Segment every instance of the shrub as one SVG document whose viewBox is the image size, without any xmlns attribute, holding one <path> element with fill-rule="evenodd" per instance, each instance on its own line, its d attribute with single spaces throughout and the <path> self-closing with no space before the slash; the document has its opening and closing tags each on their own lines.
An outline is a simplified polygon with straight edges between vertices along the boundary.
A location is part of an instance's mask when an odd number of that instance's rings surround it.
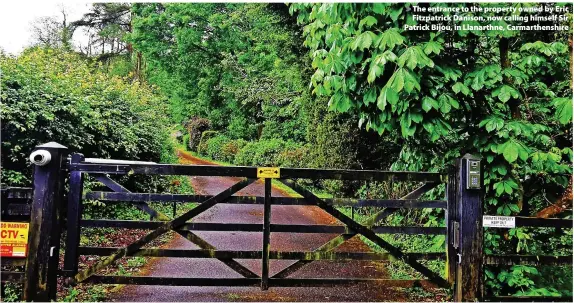
<svg viewBox="0 0 574 303">
<path fill-rule="evenodd" d="M 274 139 L 269 140 L 264 140 L 252 142 L 248 143 L 244 148 L 240 150 L 236 157 L 236 164 L 240 165 L 257 166 L 279 166 L 277 161 L 277 157 L 284 147 L 284 142 L 280 140 Z"/>
<path fill-rule="evenodd" d="M 188 133 L 183 136 L 183 145 L 187 148 L 189 148 L 190 144 L 190 134 Z"/>
<path fill-rule="evenodd" d="M 201 134 L 201 138 L 198 145 L 197 146 L 197 152 L 202 155 L 207 155 L 207 144 L 208 140 L 216 136 L 218 136 L 219 132 L 217 131 L 205 131 Z"/>
<path fill-rule="evenodd" d="M 291 152 L 299 149 L 303 149 L 301 145 L 292 142 L 288 142 L 278 139 L 272 139 L 268 140 L 263 140 L 247 143 L 237 154 L 235 159 L 236 165 L 263 166 L 286 166 L 284 164 L 297 163 L 298 159 L 303 157 L 297 154 L 305 152 L 302 150 L 299 152 Z"/>
<path fill-rule="evenodd" d="M 206 155 L 212 159 L 220 161 L 227 161 L 223 158 L 225 158 L 222 153 L 222 146 L 227 143 L 231 140 L 225 136 L 221 135 L 218 135 L 207 140 L 206 144 L 205 155 Z"/>
<path fill-rule="evenodd" d="M 278 161 L 282 167 L 297 167 L 302 168 L 307 167 L 309 151 L 309 146 L 300 146 L 298 147 L 293 144 L 288 144 L 286 148 L 278 155 Z"/>
<path fill-rule="evenodd" d="M 2 150 L 1 157 L 2 171 L 15 171 L 31 177 L 31 170 L 26 157 L 37 144 L 55 141 L 68 147 L 71 152 L 81 152 L 87 157 L 143 160 L 156 162 L 160 160 L 161 146 L 168 135 L 165 102 L 153 89 L 144 83 L 121 77 L 108 75 L 77 54 L 60 50 L 33 48 L 25 51 L 17 57 L 0 55 L 0 68 L 2 72 L 0 103 Z M 16 175 L 2 174 L 4 182 L 15 181 L 4 178 Z M 17 185 L 27 185 L 25 180 Z"/>
<path fill-rule="evenodd" d="M 237 140 L 232 140 L 225 136 L 221 135 L 218 135 L 207 140 L 205 149 L 204 154 L 212 159 L 231 163 L 234 162 L 236 155 L 239 151 L 246 143 L 246 141 L 241 139 Z"/>
<path fill-rule="evenodd" d="M 238 153 L 247 143 L 246 141 L 242 139 L 237 139 L 239 140 L 232 140 L 225 143 L 221 148 L 221 152 L 222 160 L 227 162 L 231 162 L 231 163 L 235 162 L 235 158 Z"/>
<path fill-rule="evenodd" d="M 188 148 L 192 151 L 197 151 L 199 144 L 200 144 L 203 132 L 207 131 L 210 127 L 211 124 L 210 121 L 204 118 L 196 117 L 192 117 L 186 124 L 185 126 L 189 134 Z"/>
<path fill-rule="evenodd" d="M 230 138 L 237 139 L 246 139 L 246 140 L 258 138 L 258 130 L 259 128 L 257 123 L 252 123 L 254 122 L 243 114 L 245 113 L 241 113 L 240 109 L 233 109 L 239 112 L 237 115 L 233 115 L 230 119 L 229 124 L 226 129 L 226 133 Z"/>
</svg>

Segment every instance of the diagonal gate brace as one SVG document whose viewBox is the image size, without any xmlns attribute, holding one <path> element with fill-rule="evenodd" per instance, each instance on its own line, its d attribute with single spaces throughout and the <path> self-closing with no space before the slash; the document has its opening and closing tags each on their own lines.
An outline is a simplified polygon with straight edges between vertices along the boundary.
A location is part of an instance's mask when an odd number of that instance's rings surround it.
<svg viewBox="0 0 574 303">
<path fill-rule="evenodd" d="M 342 234 L 330 240 L 314 251 L 317 252 L 323 252 L 332 251 L 354 237 L 356 233 L 351 234 Z M 275 274 L 272 278 L 285 278 L 297 271 L 301 268 L 316 260 L 299 260 Z M 398 210 L 398 208 L 387 208 L 374 214 L 368 218 L 363 223 L 366 227 L 370 228 L 382 219 Z M 399 199 L 402 200 L 417 199 L 425 193 L 439 185 L 441 183 L 425 183 L 425 184 Z"/>
<path fill-rule="evenodd" d="M 69 283 L 75 283 L 82 282 L 86 280 L 95 273 L 119 259 L 125 256 L 129 256 L 148 243 L 171 230 L 174 230 L 184 224 L 189 220 L 207 210 L 218 203 L 224 201 L 240 190 L 257 180 L 258 179 L 246 179 L 237 183 L 220 193 L 207 200 L 203 203 L 178 217 L 166 222 L 153 231 L 125 247 L 119 249 L 105 259 L 95 264 L 81 272 L 76 274 Z"/>
<path fill-rule="evenodd" d="M 258 278 L 258 275 L 253 272 L 233 259 L 223 258 L 219 258 L 217 259 L 241 275 L 247 278 Z M 181 230 L 176 229 L 175 231 L 182 236 L 202 249 L 216 250 L 216 248 L 191 231 Z M 170 221 L 169 217 L 164 214 L 153 209 L 145 202 L 135 202 L 134 205 L 141 210 L 149 214 L 152 218 L 156 218 L 161 221 Z M 124 192 L 129 193 L 130 191 L 107 176 L 103 175 L 96 175 L 95 178 L 114 191 L 119 192 Z"/>
<path fill-rule="evenodd" d="M 290 187 L 303 196 L 303 197 L 312 201 L 318 206 L 356 232 L 362 235 L 382 248 L 386 250 L 394 257 L 403 261 L 428 278 L 432 282 L 441 287 L 449 287 L 449 283 L 440 276 L 417 261 L 414 257 L 404 253 L 399 249 L 382 239 L 372 230 L 356 222 L 336 209 L 331 205 L 319 198 L 309 191 L 289 180 L 278 180 L 282 183 Z"/>
</svg>

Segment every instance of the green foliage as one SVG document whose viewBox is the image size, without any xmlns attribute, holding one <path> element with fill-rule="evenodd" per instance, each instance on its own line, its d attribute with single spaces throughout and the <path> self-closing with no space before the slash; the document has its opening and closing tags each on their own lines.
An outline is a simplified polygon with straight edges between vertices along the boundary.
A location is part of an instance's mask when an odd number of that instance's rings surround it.
<svg viewBox="0 0 574 303">
<path fill-rule="evenodd" d="M 212 124 L 212 129 L 224 132 L 231 139 L 256 140 L 265 132 L 265 138 L 279 138 L 297 140 L 304 137 L 306 124 L 304 114 L 299 108 L 310 99 L 305 80 L 305 62 L 301 42 L 292 17 L 287 14 L 285 6 L 264 4 L 186 3 L 154 4 L 133 4 L 133 33 L 128 37 L 134 48 L 142 53 L 148 67 L 147 74 L 150 81 L 158 85 L 164 93 L 170 97 L 171 110 L 178 121 L 194 116 L 207 118 Z"/>
<path fill-rule="evenodd" d="M 5 169 L 2 169 L 1 174 L 1 181 L 12 186 L 27 186 L 25 185 L 31 184 L 30 178 L 25 175 L 22 173 L 17 171 Z"/>
<path fill-rule="evenodd" d="M 297 155 L 290 157 L 287 152 L 303 148 L 299 145 L 292 142 L 288 142 L 278 139 L 271 139 L 269 140 L 262 140 L 248 143 L 240 150 L 235 159 L 235 164 L 239 165 L 254 166 L 287 166 L 283 164 L 289 162 L 293 163 L 297 162 Z"/>
<path fill-rule="evenodd" d="M 216 160 L 223 161 L 227 161 L 222 159 L 224 158 L 224 157 L 222 153 L 222 149 L 223 145 L 230 141 L 230 139 L 222 135 L 217 135 L 217 136 L 209 138 L 205 143 L 205 148 L 202 149 L 202 153 L 201 154 L 209 157 Z"/>
<path fill-rule="evenodd" d="M 104 286 L 102 285 L 93 285 L 87 289 L 87 293 L 89 297 L 88 300 L 91 302 L 98 302 L 105 301 L 106 297 L 106 290 Z"/>
<path fill-rule="evenodd" d="M 406 31 L 404 25 L 414 25 L 412 3 L 334 3 L 314 4 L 290 4 L 290 9 L 304 26 L 305 45 L 309 47 L 314 73 L 310 78 L 314 95 L 329 100 L 327 105 L 330 110 L 357 115 L 359 126 L 402 141 L 402 150 L 392 168 L 396 170 L 442 170 L 457 157 L 469 153 L 481 156 L 484 162 L 486 195 L 485 200 L 485 213 L 511 215 L 531 215 L 559 197 L 568 185 L 568 176 L 572 171 L 572 141 L 571 130 L 572 112 L 571 63 L 568 56 L 568 34 L 560 32 L 550 35 L 542 32 L 520 31 Z M 525 247 L 525 240 L 532 246 L 541 246 L 545 242 L 531 242 L 532 232 L 512 232 L 504 242 L 500 231 L 486 230 L 486 247 L 494 253 L 512 253 Z M 506 278 L 495 282 L 502 285 L 504 294 L 537 289 L 533 284 L 515 283 Z M 535 280 L 525 267 L 519 267 L 509 273 L 517 279 Z M 423 6 L 465 6 L 464 2 L 419 4 Z M 537 3 L 519 3 L 517 7 L 537 6 Z M 498 4 L 482 3 L 474 5 L 490 7 Z M 486 12 L 470 13 L 484 16 Z"/>
<path fill-rule="evenodd" d="M 78 300 L 78 296 L 80 293 L 76 288 L 70 287 L 68 291 L 68 294 L 64 297 L 62 301 L 65 302 L 77 302 Z"/>
<path fill-rule="evenodd" d="M 307 167 L 309 159 L 309 152 L 310 148 L 307 146 L 294 145 L 288 144 L 284 150 L 280 152 L 277 158 L 278 163 L 281 163 L 281 166 L 286 167 L 299 167 L 303 168 Z"/>
<path fill-rule="evenodd" d="M 1 284 L 1 291 L 2 289 L 1 297 L 3 302 L 17 302 L 21 300 L 22 288 L 23 285 L 18 283 L 8 282 L 6 282 Z"/>
<path fill-rule="evenodd" d="M 553 287 L 548 285 L 548 281 L 544 281 L 544 276 L 536 267 L 521 265 L 515 265 L 507 268 L 503 269 L 496 274 L 490 269 L 485 269 L 486 284 L 493 289 L 496 294 L 504 293 L 506 291 L 515 291 L 514 295 L 519 296 L 545 296 L 549 297 L 554 296 L 568 296 L 573 293 L 570 291 L 562 292 Z M 565 286 L 561 283 L 556 283 L 557 281 L 550 282 L 558 286 Z M 558 268 L 559 273 L 563 271 L 562 268 Z M 546 276 L 551 273 L 545 272 Z"/>
<path fill-rule="evenodd" d="M 207 156 L 210 158 L 218 161 L 229 162 L 229 163 L 234 162 L 235 157 L 241 148 L 247 144 L 247 142 L 241 139 L 236 140 L 232 140 L 222 135 L 218 135 L 207 140 L 206 147 L 203 151 L 203 155 Z"/>
<path fill-rule="evenodd" d="M 198 145 L 197 150 L 199 154 L 206 154 L 208 145 L 207 145 L 209 140 L 219 135 L 219 131 L 205 131 L 201 134 L 201 138 Z"/>
<path fill-rule="evenodd" d="M 329 112 L 322 103 L 323 100 L 318 100 L 314 103 L 305 108 L 309 116 L 309 123 L 306 141 L 309 146 L 308 167 L 324 168 L 381 169 L 389 169 L 390 165 L 396 160 L 396 156 L 400 150 L 400 144 L 390 137 L 380 137 L 375 133 L 367 132 L 356 127 L 355 116 L 345 113 Z"/>
<path fill-rule="evenodd" d="M 55 141 L 67 146 L 72 151 L 80 151 L 87 157 L 92 157 L 159 161 L 161 146 L 166 135 L 165 108 L 160 97 L 146 84 L 105 74 L 76 54 L 58 50 L 34 48 L 27 50 L 19 57 L 0 56 L 0 67 L 2 71 L 0 112 L 2 117 L 2 181 L 21 185 L 28 184 L 28 180 L 6 171 L 15 171 L 31 177 L 26 158 L 33 148 L 40 143 Z"/>
</svg>

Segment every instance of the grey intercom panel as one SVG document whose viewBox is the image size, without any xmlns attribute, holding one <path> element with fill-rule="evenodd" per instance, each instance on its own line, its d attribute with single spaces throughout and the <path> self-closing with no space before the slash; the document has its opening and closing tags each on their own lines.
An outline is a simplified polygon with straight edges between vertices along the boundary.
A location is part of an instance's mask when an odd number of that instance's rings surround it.
<svg viewBox="0 0 574 303">
<path fill-rule="evenodd" d="M 467 163 L 467 189 L 480 189 L 481 186 L 480 181 L 480 160 L 468 160 Z"/>
</svg>

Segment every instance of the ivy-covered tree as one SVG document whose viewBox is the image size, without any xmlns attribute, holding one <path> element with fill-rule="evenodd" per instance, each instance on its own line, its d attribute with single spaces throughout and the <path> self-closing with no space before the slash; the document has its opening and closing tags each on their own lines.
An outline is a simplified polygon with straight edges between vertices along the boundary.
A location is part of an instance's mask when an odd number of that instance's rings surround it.
<svg viewBox="0 0 574 303">
<path fill-rule="evenodd" d="M 394 165 L 394 169 L 423 170 L 443 169 L 456 158 L 468 153 L 480 155 L 485 163 L 485 211 L 490 214 L 513 215 L 531 215 L 557 200 L 568 187 L 572 166 L 572 118 L 571 49 L 567 40 L 571 32 L 562 31 L 475 30 L 428 31 L 406 30 L 405 25 L 416 25 L 412 3 L 330 3 L 326 4 L 294 4 L 289 7 L 304 27 L 305 45 L 309 47 L 314 73 L 310 79 L 314 95 L 327 97 L 329 109 L 356 115 L 359 126 L 383 135 L 401 137 L 404 143 L 399 160 Z M 518 275 L 531 282 L 539 274 L 534 267 L 523 266 L 498 272 L 487 270 L 491 291 L 524 294 L 526 290 L 538 294 L 557 294 L 557 290 L 537 285 L 516 283 Z M 550 238 L 556 231 L 534 232 L 519 227 L 507 233 L 487 233 L 487 251 L 523 251 L 532 245 L 531 251 L 544 249 L 534 238 Z M 493 7 L 501 4 L 439 3 L 420 4 L 421 7 Z M 439 25 L 489 25 L 476 21 L 435 21 Z M 556 4 L 514 3 L 517 8 Z M 558 234 L 558 245 L 571 245 L 571 241 Z M 458 15 L 474 15 L 487 16 L 491 13 L 469 11 Z M 506 27 L 505 21 L 494 21 L 490 24 Z M 531 21 L 529 25 L 548 25 L 552 23 Z M 450 15 L 448 11 L 433 15 Z M 507 23 L 517 26 L 519 21 Z"/>
</svg>

